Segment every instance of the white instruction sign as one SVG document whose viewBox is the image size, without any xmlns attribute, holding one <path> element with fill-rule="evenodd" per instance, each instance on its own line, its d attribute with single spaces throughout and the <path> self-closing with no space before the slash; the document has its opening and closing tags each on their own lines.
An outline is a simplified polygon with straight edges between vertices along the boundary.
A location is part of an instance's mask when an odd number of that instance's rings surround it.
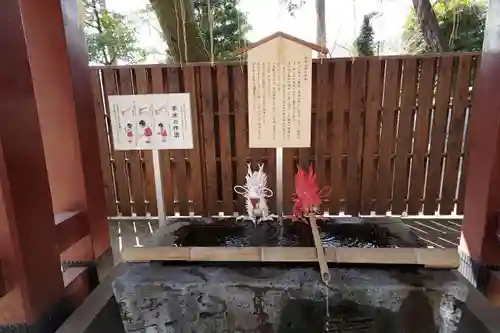
<svg viewBox="0 0 500 333">
<path fill-rule="evenodd" d="M 189 93 L 173 93 L 168 94 L 126 95 L 117 95 L 109 96 L 109 113 L 111 120 L 113 141 L 115 150 L 151 150 L 174 149 L 193 149 L 192 122 L 191 118 L 190 97 Z"/>
</svg>

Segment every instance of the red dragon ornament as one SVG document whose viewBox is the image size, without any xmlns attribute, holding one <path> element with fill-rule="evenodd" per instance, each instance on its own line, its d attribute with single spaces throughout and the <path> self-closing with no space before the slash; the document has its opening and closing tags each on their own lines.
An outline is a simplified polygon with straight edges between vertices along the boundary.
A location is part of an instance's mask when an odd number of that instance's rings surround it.
<svg viewBox="0 0 500 333">
<path fill-rule="evenodd" d="M 294 204 L 293 211 L 294 220 L 300 220 L 307 223 L 307 218 L 310 213 L 319 214 L 319 210 L 322 199 L 326 197 L 331 193 L 331 186 L 325 186 L 320 190 L 317 182 L 316 175 L 311 165 L 309 165 L 309 171 L 307 174 L 302 168 L 298 167 L 298 171 L 295 177 L 295 193 L 293 197 Z"/>
</svg>

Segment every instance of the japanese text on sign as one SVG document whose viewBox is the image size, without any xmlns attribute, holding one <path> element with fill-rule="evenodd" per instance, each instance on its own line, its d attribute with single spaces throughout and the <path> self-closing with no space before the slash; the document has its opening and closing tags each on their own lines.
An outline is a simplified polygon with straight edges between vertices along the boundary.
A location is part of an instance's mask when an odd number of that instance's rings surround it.
<svg viewBox="0 0 500 333">
<path fill-rule="evenodd" d="M 309 147 L 311 134 L 310 130 L 311 114 L 311 72 L 312 66 L 311 49 L 287 40 L 276 39 L 248 51 L 248 67 L 249 139 L 250 147 L 272 148 L 277 147 Z"/>
<path fill-rule="evenodd" d="M 193 145 L 190 100 L 189 93 L 171 94 L 129 95 L 109 96 L 109 111 L 111 119 L 114 149 L 117 150 L 193 149 Z"/>
</svg>

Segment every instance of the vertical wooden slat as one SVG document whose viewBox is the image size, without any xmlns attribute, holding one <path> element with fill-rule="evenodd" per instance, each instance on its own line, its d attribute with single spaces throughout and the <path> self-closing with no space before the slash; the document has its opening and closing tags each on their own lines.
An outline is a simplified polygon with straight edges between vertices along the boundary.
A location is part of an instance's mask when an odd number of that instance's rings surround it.
<svg viewBox="0 0 500 333">
<path fill-rule="evenodd" d="M 392 191 L 392 170 L 391 161 L 394 148 L 395 130 L 395 115 L 398 107 L 400 78 L 400 60 L 396 59 L 390 59 L 386 61 L 384 93 L 382 112 L 382 118 L 381 141 L 379 151 L 379 163 L 377 185 L 377 190 L 376 213 L 379 215 L 385 215 L 388 211 L 390 207 L 390 199 Z"/>
<path fill-rule="evenodd" d="M 201 143 L 200 139 L 201 131 L 201 127 L 199 121 L 199 107 L 197 102 L 196 75 L 195 67 L 189 66 L 183 67 L 184 92 L 190 93 L 191 107 L 192 112 L 191 112 L 193 132 L 193 138 L 194 144 L 193 149 L 187 150 L 187 155 L 189 156 L 190 170 L 190 187 L 192 192 L 193 208 L 195 214 L 202 214 L 206 212 L 204 205 L 203 193 L 202 160 Z"/>
<path fill-rule="evenodd" d="M 308 168 L 311 162 L 311 152 L 314 152 L 314 146 L 312 143 L 311 147 L 307 148 L 299 148 L 297 149 L 298 153 L 298 163 L 304 170 L 308 170 Z"/>
<path fill-rule="evenodd" d="M 469 144 L 468 127 L 470 123 L 470 117 L 472 110 L 472 105 L 474 105 L 474 94 L 475 90 L 476 75 L 471 79 L 472 83 L 472 87 L 471 96 L 469 96 L 469 102 L 468 106 L 469 110 L 466 120 L 466 130 L 464 139 L 465 141 L 463 149 L 462 165 L 460 178 L 459 182 L 459 186 L 457 208 L 457 214 L 462 215 L 464 212 L 466 181 L 468 169 L 469 155 Z M 480 58 L 475 56 L 475 61 L 471 70 L 471 75 L 473 73 L 477 73 L 477 69 L 480 65 Z"/>
<path fill-rule="evenodd" d="M 97 125 L 97 131 L 98 135 L 101 161 L 101 169 L 102 171 L 105 189 L 105 195 L 107 212 L 108 216 L 117 216 L 117 211 L 116 200 L 114 196 L 114 184 L 112 176 L 112 170 L 110 150 L 108 143 L 108 137 L 106 125 L 107 120 L 104 110 L 103 98 L 101 90 L 101 86 L 100 73 L 98 69 L 91 69 L 91 80 L 94 102 L 94 109 Z"/>
<path fill-rule="evenodd" d="M 267 161 L 266 165 L 265 170 L 267 174 L 268 178 L 267 186 L 276 194 L 276 149 L 267 149 Z M 269 208 L 271 213 L 274 214 L 276 213 L 276 199 L 277 201 L 276 195 L 274 195 L 267 199 Z"/>
<path fill-rule="evenodd" d="M 200 68 L 201 95 L 203 126 L 204 140 L 205 162 L 205 167 L 207 194 L 207 200 L 208 210 L 210 214 L 218 214 L 219 210 L 217 199 L 217 175 L 215 143 L 214 132 L 214 91 L 213 93 L 214 86 L 212 80 L 212 68 L 209 66 L 204 66 Z"/>
<path fill-rule="evenodd" d="M 216 65 L 217 81 L 218 119 L 219 123 L 220 156 L 222 190 L 223 210 L 226 215 L 232 215 L 236 209 L 233 205 L 233 187 L 231 145 L 230 119 L 229 110 L 229 93 L 228 70 L 227 65 Z"/>
<path fill-rule="evenodd" d="M 444 150 L 444 146 L 446 133 L 446 123 L 449 105 L 453 71 L 453 57 L 443 57 L 439 59 L 438 70 L 438 76 L 437 91 L 435 99 L 435 105 L 432 124 L 430 149 L 425 193 L 424 210 L 424 215 L 434 215 L 437 209 L 437 201 L 439 194 L 441 177 L 442 163 L 442 155 Z"/>
<path fill-rule="evenodd" d="M 125 151 L 114 151 L 112 148 L 112 152 L 115 163 L 115 176 L 120 213 L 125 216 L 131 216 L 131 207 L 129 191 L 129 186 L 127 176 L 127 172 L 125 156 Z M 108 103 L 107 96 L 112 95 L 116 95 L 118 94 L 116 78 L 116 71 L 110 68 L 103 70 L 103 77 L 106 96 L 106 103 Z"/>
<path fill-rule="evenodd" d="M 341 187 L 343 183 L 342 166 L 343 143 L 344 137 L 344 114 L 349 105 L 346 75 L 347 67 L 347 60 L 337 60 L 334 65 L 333 105 L 332 124 L 332 128 L 330 145 L 331 163 L 331 180 L 332 192 L 330 198 L 329 213 L 333 215 L 339 213 L 340 209 Z"/>
<path fill-rule="evenodd" d="M 159 152 L 160 162 L 160 170 L 162 181 L 162 186 L 164 210 L 166 215 L 170 216 L 174 215 L 174 189 L 172 181 L 172 172 L 170 156 L 170 152 L 167 150 L 162 150 Z M 161 67 L 154 66 L 151 71 L 152 79 L 152 92 L 158 94 L 164 93 L 163 71 Z"/>
<path fill-rule="evenodd" d="M 368 85 L 367 90 L 367 106 L 365 118 L 365 131 L 363 157 L 362 183 L 361 192 L 361 214 L 370 214 L 373 207 L 372 201 L 374 197 L 376 185 L 376 179 L 377 161 L 375 155 L 378 149 L 380 124 L 379 120 L 379 116 L 381 108 L 382 98 L 383 76 L 383 70 L 385 62 L 377 59 L 369 61 Z"/>
<path fill-rule="evenodd" d="M 394 176 L 392 214 L 400 215 L 406 210 L 406 202 L 408 190 L 409 166 L 409 155 L 411 150 L 413 131 L 413 111 L 416 105 L 417 75 L 417 59 L 405 59 L 403 63 L 403 79 L 401 109 L 399 116 L 398 135 L 397 134 L 395 165 Z"/>
<path fill-rule="evenodd" d="M 185 216 L 189 215 L 189 198 L 186 183 L 187 179 L 187 175 L 185 155 L 185 150 L 179 149 L 174 149 L 170 153 L 174 160 L 175 164 L 175 173 L 173 174 L 174 186 L 176 187 L 177 201 L 179 208 L 179 212 L 181 216 Z M 179 67 L 167 67 L 167 92 L 172 93 L 180 93 L 180 71 Z"/>
<path fill-rule="evenodd" d="M 249 148 L 249 156 L 252 164 L 252 168 L 256 168 L 258 163 L 263 163 L 266 158 L 267 154 L 266 148 Z M 247 118 L 247 122 L 248 124 L 248 120 Z"/>
<path fill-rule="evenodd" d="M 143 182 L 146 199 L 148 203 L 147 209 L 149 213 L 153 216 L 157 216 L 157 201 L 155 189 L 155 182 L 154 169 L 152 157 L 152 152 L 147 150 L 142 151 L 143 157 Z M 138 67 L 134 69 L 135 73 L 136 83 L 136 94 L 146 94 L 150 93 L 151 89 L 148 83 L 148 76 L 147 69 L 143 67 Z"/>
<path fill-rule="evenodd" d="M 125 156 L 128 161 L 129 167 L 129 183 L 133 204 L 133 212 L 140 216 L 145 216 L 145 203 L 142 182 L 141 159 L 139 151 L 127 151 Z M 124 68 L 119 70 L 119 74 L 120 80 L 119 85 L 120 95 L 129 95 L 133 94 L 132 77 L 130 68 Z"/>
<path fill-rule="evenodd" d="M 464 214 L 466 179 L 468 170 L 469 152 L 469 142 L 467 132 L 464 137 L 465 143 L 463 148 L 462 165 L 460 171 L 461 173 L 459 177 L 458 186 L 459 186 L 456 207 L 456 214 L 460 215 Z M 468 123 L 469 118 L 466 123 Z"/>
<path fill-rule="evenodd" d="M 348 62 L 346 70 L 345 92 L 345 107 L 343 117 L 343 138 L 341 139 L 342 145 L 341 175 L 341 182 L 339 188 L 341 204 L 340 209 L 344 213 L 346 209 L 347 195 L 347 163 L 348 151 L 349 137 L 350 109 L 350 99 L 351 93 L 356 93 L 351 90 L 351 81 L 352 65 L 354 61 L 352 60 Z M 356 133 L 360 133 L 359 129 Z"/>
<path fill-rule="evenodd" d="M 408 215 L 416 215 L 421 211 L 426 169 L 426 155 L 428 151 L 429 141 L 429 123 L 431 115 L 434 93 L 434 82 L 436 62 L 436 58 L 427 58 L 422 61 L 418 92 L 418 107 L 416 117 L 416 121 L 414 139 L 414 146 L 412 159 L 410 187 L 408 207 Z"/>
<path fill-rule="evenodd" d="M 367 60 L 361 59 L 357 59 L 352 63 L 351 80 L 351 87 L 349 115 L 349 130 L 347 152 L 347 173 L 346 196 L 346 214 L 358 215 L 360 210 L 361 171 L 362 139 L 361 135 L 363 131 L 362 120 L 363 112 L 366 106 L 366 89 L 367 67 Z"/>
<path fill-rule="evenodd" d="M 325 156 L 327 144 L 327 116 L 329 109 L 329 93 L 328 89 L 329 77 L 329 63 L 325 61 L 316 64 L 316 90 L 314 95 L 313 95 L 316 100 L 316 112 L 315 123 L 311 125 L 315 127 L 315 170 L 319 187 L 326 186 L 326 163 Z M 326 208 L 324 204 L 322 208 Z"/>
<path fill-rule="evenodd" d="M 234 98 L 235 122 L 236 131 L 235 132 L 235 138 L 237 161 L 237 177 L 236 177 L 238 185 L 244 185 L 247 172 L 247 159 L 249 155 L 248 141 L 247 112 L 247 98 L 246 94 L 247 90 L 247 82 L 246 82 L 244 69 L 240 66 L 232 67 Z M 237 211 L 242 215 L 245 211 L 245 200 L 243 196 L 238 195 L 237 200 Z"/>
<path fill-rule="evenodd" d="M 154 169 L 152 153 L 151 151 L 144 151 L 143 159 L 144 163 L 144 183 L 146 195 L 146 199 L 148 202 L 148 206 L 147 211 L 153 216 L 157 216 L 158 212 L 157 207 L 157 202 L 155 182 Z"/>
<path fill-rule="evenodd" d="M 453 211 L 458 182 L 458 172 L 460 156 L 462 147 L 464 126 L 465 123 L 466 111 L 468 104 L 472 57 L 468 55 L 459 57 L 458 70 L 457 77 L 453 94 L 449 133 L 447 145 L 447 151 L 441 201 L 440 204 L 440 214 L 449 214 Z"/>
</svg>

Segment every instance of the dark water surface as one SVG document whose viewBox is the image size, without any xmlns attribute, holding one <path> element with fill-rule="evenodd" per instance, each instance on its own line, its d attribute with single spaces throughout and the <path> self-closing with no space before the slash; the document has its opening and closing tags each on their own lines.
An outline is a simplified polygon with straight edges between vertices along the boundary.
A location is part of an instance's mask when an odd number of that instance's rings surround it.
<svg viewBox="0 0 500 333">
<path fill-rule="evenodd" d="M 215 246 L 230 247 L 261 246 L 277 246 L 310 247 L 314 246 L 313 239 L 310 227 L 302 222 L 293 222 L 289 219 L 283 220 L 283 225 L 276 221 L 260 223 L 256 226 L 247 222 L 237 222 L 233 219 L 226 219 L 209 224 L 192 223 L 177 230 L 175 234 L 177 246 L 190 246 L 211 247 Z M 319 220 L 317 222 L 323 244 L 327 247 L 395 248 L 400 247 L 422 247 L 423 245 L 402 223 L 394 222 L 381 222 L 373 223 L 353 218 L 356 222 L 348 223 L 345 218 L 341 221 L 337 219 Z"/>
</svg>

